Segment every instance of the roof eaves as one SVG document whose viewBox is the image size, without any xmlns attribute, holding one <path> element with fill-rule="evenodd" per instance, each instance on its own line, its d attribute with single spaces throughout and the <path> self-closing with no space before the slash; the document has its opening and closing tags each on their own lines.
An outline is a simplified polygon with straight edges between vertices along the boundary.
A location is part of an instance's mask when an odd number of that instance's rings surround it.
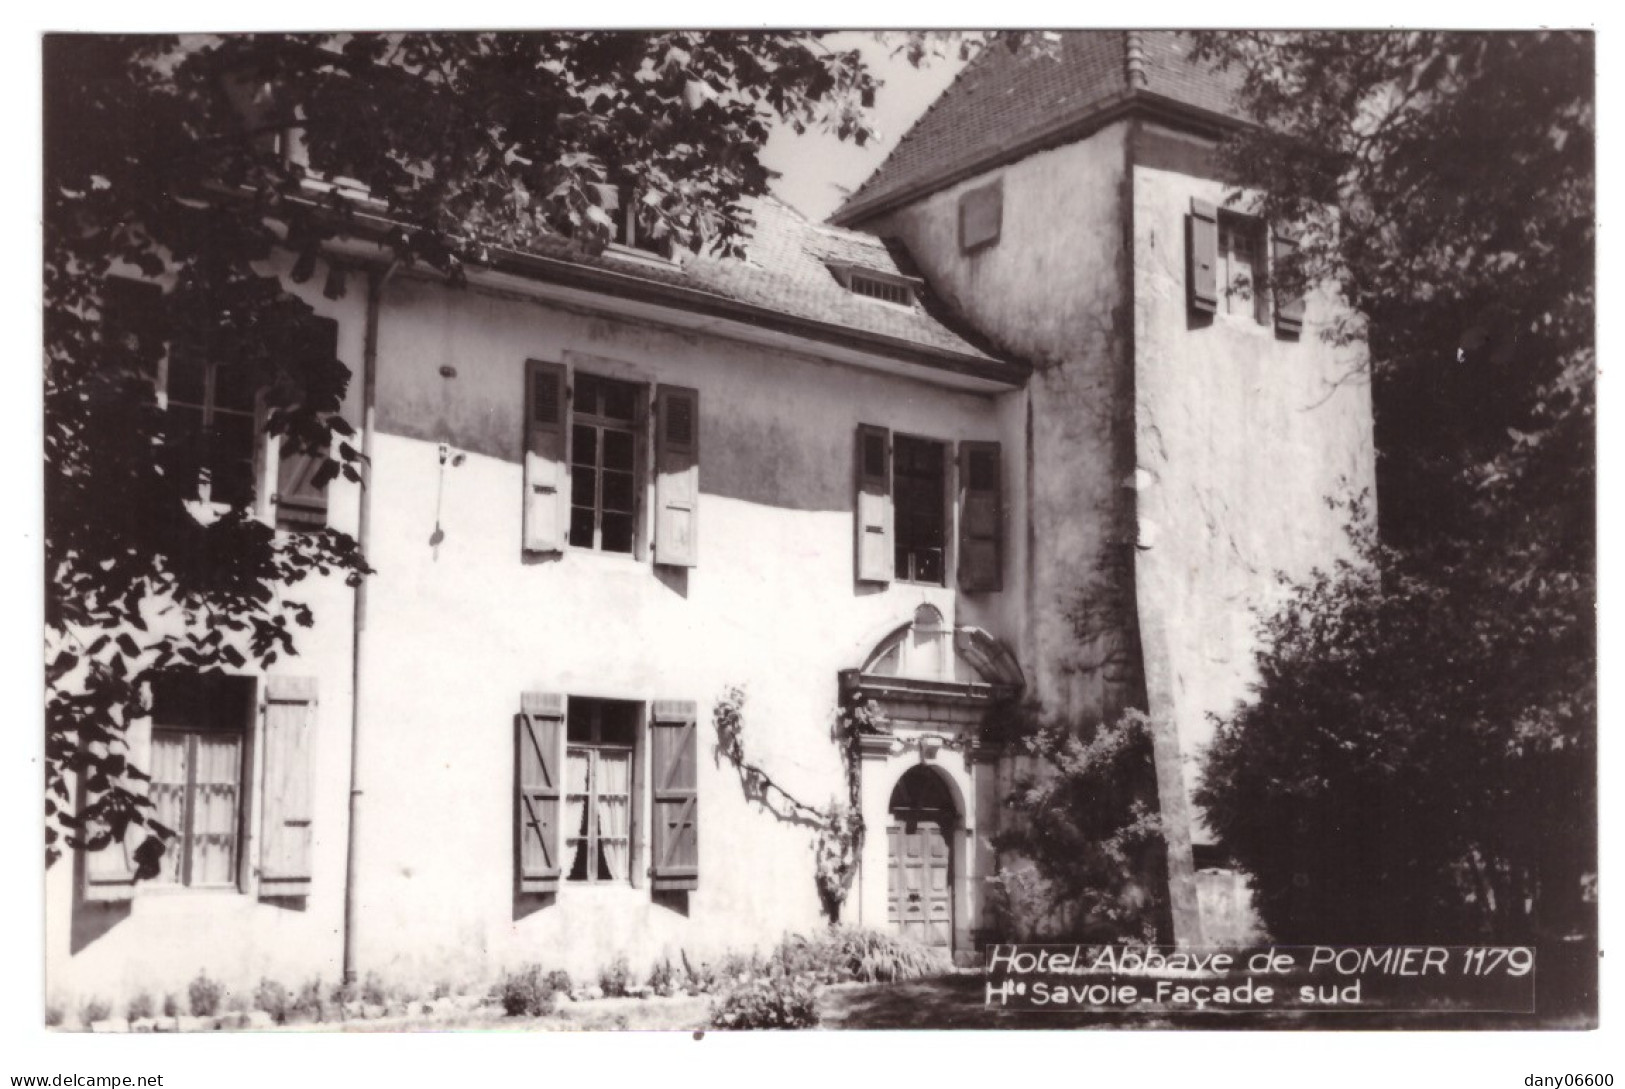
<svg viewBox="0 0 1625 1089">
<path fill-rule="evenodd" d="M 1198 130 L 1215 138 L 1230 130 L 1255 124 L 1236 117 L 1137 87 L 1102 99 L 1081 115 L 1065 117 L 1050 126 L 1036 131 L 1017 143 L 970 161 L 958 168 L 869 200 L 861 199 L 861 193 L 830 217 L 832 224 L 848 229 L 983 173 L 1060 145 L 1081 139 L 1132 113 L 1140 112 Z"/>
</svg>

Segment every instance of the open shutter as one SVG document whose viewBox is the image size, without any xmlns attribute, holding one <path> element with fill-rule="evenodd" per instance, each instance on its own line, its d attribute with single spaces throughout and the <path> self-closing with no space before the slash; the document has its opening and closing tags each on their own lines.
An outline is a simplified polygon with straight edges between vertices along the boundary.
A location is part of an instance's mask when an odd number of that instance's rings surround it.
<svg viewBox="0 0 1625 1089">
<path fill-rule="evenodd" d="M 652 883 L 655 890 L 686 890 L 698 887 L 697 740 L 696 704 L 692 701 L 655 701 L 651 717 L 652 821 Z"/>
<path fill-rule="evenodd" d="M 529 360 L 526 369 L 526 444 L 524 470 L 523 547 L 528 552 L 558 552 L 563 550 L 569 522 L 569 500 L 567 446 L 568 424 L 566 367 L 561 364 Z"/>
<path fill-rule="evenodd" d="M 155 378 L 158 370 L 157 364 L 165 349 L 163 337 L 163 291 L 157 284 L 118 276 L 110 276 L 104 281 L 102 311 L 104 338 L 133 352 L 140 372 Z"/>
<path fill-rule="evenodd" d="M 259 892 L 261 897 L 300 897 L 310 894 L 312 875 L 313 807 L 312 777 L 317 683 L 313 677 L 271 676 L 266 678 L 266 702 L 264 712 L 261 843 Z"/>
<path fill-rule="evenodd" d="M 307 453 L 293 449 L 285 436 L 280 443 L 276 490 L 273 499 L 278 524 L 286 528 L 312 527 L 321 528 L 327 523 L 328 495 L 325 484 L 318 488 L 313 481 L 324 460 L 325 451 Z M 311 357 L 335 358 L 337 354 L 338 324 L 331 319 L 316 319 L 311 325 L 307 340 L 302 338 L 301 345 Z"/>
<path fill-rule="evenodd" d="M 992 442 L 965 442 L 960 445 L 960 466 L 961 496 L 958 576 L 961 590 L 968 592 L 988 592 L 1002 590 L 1002 512 L 1000 446 Z"/>
<path fill-rule="evenodd" d="M 1277 331 L 1287 335 L 1296 336 L 1301 334 L 1306 306 L 1302 293 L 1285 296 L 1278 288 L 1275 292 L 1275 323 Z M 1297 242 L 1290 238 L 1276 235 L 1272 240 L 1272 268 L 1279 269 L 1285 261 L 1289 261 L 1297 248 Z"/>
<path fill-rule="evenodd" d="M 521 709 L 516 721 L 516 746 L 518 882 L 521 893 L 557 892 L 562 873 L 561 781 L 565 759 L 565 696 L 552 693 L 528 692 L 521 695 Z"/>
<path fill-rule="evenodd" d="M 1210 202 L 1193 198 L 1188 223 L 1188 247 L 1187 282 L 1190 308 L 1207 313 L 1216 313 L 1218 296 L 1217 273 L 1218 220 L 1216 206 Z"/>
<path fill-rule="evenodd" d="M 889 583 L 894 578 L 893 513 L 891 489 L 891 443 L 888 429 L 859 424 L 857 431 L 855 507 L 857 577 L 859 581 Z"/>
<path fill-rule="evenodd" d="M 109 844 L 104 849 L 84 854 L 83 899 L 92 902 L 113 902 L 131 900 L 135 892 L 136 850 L 151 833 L 149 827 L 131 825 L 122 842 Z M 145 716 L 131 721 L 126 728 L 126 757 L 129 764 L 144 772 L 151 773 L 151 720 Z M 136 792 L 145 792 L 146 784 L 136 782 L 128 785 Z M 179 850 L 178 844 L 171 840 L 166 846 L 166 850 Z M 83 782 L 81 778 L 80 806 L 84 805 Z M 145 812 L 150 820 L 156 811 L 148 807 Z"/>
<path fill-rule="evenodd" d="M 693 567 L 697 565 L 697 526 L 699 443 L 699 415 L 697 390 L 662 385 L 656 393 L 656 532 L 654 558 L 656 563 L 669 566 Z"/>
</svg>

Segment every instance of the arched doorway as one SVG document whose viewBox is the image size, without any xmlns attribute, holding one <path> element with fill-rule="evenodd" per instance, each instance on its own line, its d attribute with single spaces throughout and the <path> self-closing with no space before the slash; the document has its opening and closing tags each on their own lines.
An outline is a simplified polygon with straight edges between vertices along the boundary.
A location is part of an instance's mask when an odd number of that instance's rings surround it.
<svg viewBox="0 0 1625 1089">
<path fill-rule="evenodd" d="M 947 783 L 928 765 L 915 765 L 898 780 L 890 799 L 887 833 L 888 855 L 888 922 L 894 930 L 923 944 L 952 949 L 954 929 L 953 830 L 960 821 Z"/>
</svg>

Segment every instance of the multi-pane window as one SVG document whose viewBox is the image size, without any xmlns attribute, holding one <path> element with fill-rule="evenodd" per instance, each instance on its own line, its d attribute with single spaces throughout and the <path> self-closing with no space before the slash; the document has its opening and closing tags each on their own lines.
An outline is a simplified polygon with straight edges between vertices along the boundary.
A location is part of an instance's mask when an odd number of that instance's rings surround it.
<svg viewBox="0 0 1625 1089">
<path fill-rule="evenodd" d="M 945 511 L 945 451 L 942 443 L 898 435 L 893 442 L 893 495 L 895 515 L 895 579 L 943 585 L 946 520 Z"/>
<path fill-rule="evenodd" d="M 172 344 L 167 371 L 167 442 L 189 472 L 194 465 L 199 472 L 197 498 L 205 501 L 232 505 L 252 502 L 257 434 L 255 405 L 256 391 L 246 368 L 212 360 L 196 340 Z"/>
<path fill-rule="evenodd" d="M 1254 217 L 1232 215 L 1222 212 L 1218 216 L 1218 265 L 1217 274 L 1222 312 L 1263 320 L 1257 305 L 1265 265 L 1262 224 Z"/>
<path fill-rule="evenodd" d="M 252 715 L 253 682 L 245 678 L 206 676 L 164 679 L 154 684 L 150 797 L 154 804 L 153 818 L 176 833 L 165 850 L 157 883 L 191 887 L 230 887 L 236 884 L 239 867 L 243 770 L 248 724 Z"/>
<path fill-rule="evenodd" d="M 588 883 L 624 882 L 630 880 L 633 771 L 639 711 L 638 703 L 573 697 L 568 701 L 565 789 L 565 872 L 568 881 Z"/>
<path fill-rule="evenodd" d="M 572 546 L 626 554 L 633 551 L 636 503 L 636 439 L 640 389 L 636 384 L 583 374 L 576 376 L 571 423 L 571 505 L 569 542 Z"/>
</svg>

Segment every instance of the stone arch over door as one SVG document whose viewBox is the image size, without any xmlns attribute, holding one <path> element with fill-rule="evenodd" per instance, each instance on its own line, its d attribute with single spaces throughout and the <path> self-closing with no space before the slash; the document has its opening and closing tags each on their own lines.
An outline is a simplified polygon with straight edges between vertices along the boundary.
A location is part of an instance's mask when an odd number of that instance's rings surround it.
<svg viewBox="0 0 1625 1089">
<path fill-rule="evenodd" d="M 997 830 L 997 752 L 979 743 L 980 725 L 990 705 L 1019 695 L 1025 685 L 1015 658 L 999 640 L 981 629 L 951 626 L 935 606 L 922 602 L 888 628 L 876 632 L 861 650 L 860 665 L 839 675 L 844 704 L 879 711 L 858 739 L 861 756 L 861 810 L 867 830 L 857 884 L 856 922 L 879 928 L 904 925 L 909 916 L 906 884 L 911 866 L 922 880 L 946 879 L 948 898 L 934 908 L 939 923 L 946 913 L 947 942 L 939 930 L 930 941 L 951 948 L 957 961 L 977 964 L 983 918 L 983 888 L 996 869 L 992 840 Z M 894 793 L 907 782 L 897 808 L 905 814 L 921 796 L 942 798 L 923 775 L 936 778 L 952 804 L 928 806 L 938 815 L 910 841 L 906 820 L 894 820 Z"/>
<path fill-rule="evenodd" d="M 955 837 L 963 821 L 954 800 L 951 781 L 929 764 L 917 764 L 900 775 L 891 793 L 886 831 L 887 851 L 887 921 L 890 928 L 925 945 L 952 950 L 955 943 Z"/>
</svg>

